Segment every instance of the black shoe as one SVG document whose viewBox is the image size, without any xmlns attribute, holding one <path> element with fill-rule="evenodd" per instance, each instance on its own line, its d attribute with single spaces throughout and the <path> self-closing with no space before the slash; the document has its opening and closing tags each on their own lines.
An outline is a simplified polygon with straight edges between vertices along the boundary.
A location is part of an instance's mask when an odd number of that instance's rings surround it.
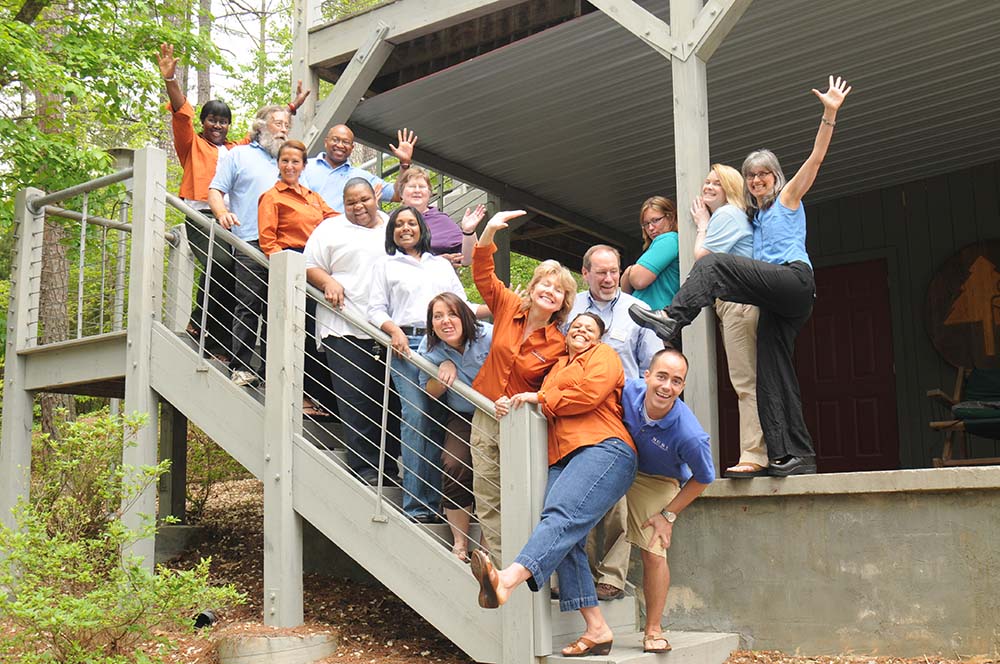
<svg viewBox="0 0 1000 664">
<path fill-rule="evenodd" d="M 558 600 L 560 597 L 559 592 L 559 588 L 557 587 L 550 587 L 550 598 L 553 600 Z"/>
<path fill-rule="evenodd" d="M 769 476 L 784 477 L 794 475 L 815 474 L 817 470 L 814 457 L 802 457 L 790 456 L 781 460 L 771 461 L 768 471 Z"/>
<path fill-rule="evenodd" d="M 652 311 L 637 304 L 632 304 L 629 308 L 628 312 L 633 321 L 640 326 L 652 329 L 661 340 L 668 342 L 672 340 L 677 333 L 678 323 L 667 315 L 664 311 Z"/>
<path fill-rule="evenodd" d="M 422 514 L 417 516 L 410 515 L 409 518 L 413 521 L 417 523 L 430 525 L 433 524 L 440 524 L 444 522 L 442 518 L 434 514 Z"/>
</svg>

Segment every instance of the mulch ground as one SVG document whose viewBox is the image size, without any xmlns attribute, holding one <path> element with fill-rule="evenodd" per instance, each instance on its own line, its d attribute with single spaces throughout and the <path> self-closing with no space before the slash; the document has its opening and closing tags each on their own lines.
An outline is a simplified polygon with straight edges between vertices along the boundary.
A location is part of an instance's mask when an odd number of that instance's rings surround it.
<svg viewBox="0 0 1000 664">
<path fill-rule="evenodd" d="M 196 636 L 182 638 L 178 649 L 170 655 L 170 661 L 177 664 L 215 664 L 215 641 L 229 635 L 302 634 L 331 632 L 339 634 L 339 650 L 332 656 L 322 661 L 326 664 L 397 664 L 418 662 L 456 664 L 470 661 L 462 652 L 383 586 L 308 574 L 304 579 L 306 624 L 299 628 L 280 630 L 264 627 L 261 621 L 263 591 L 263 496 L 261 483 L 253 479 L 216 484 L 199 525 L 204 528 L 204 535 L 194 547 L 170 566 L 180 568 L 190 567 L 202 558 L 212 556 L 211 571 L 214 583 L 232 583 L 248 597 L 245 605 L 219 612 L 216 626 Z M 814 657 L 793 656 L 774 651 L 737 651 L 725 664 L 948 664 L 962 660 L 921 657 L 909 659 L 847 655 Z M 995 660 L 983 657 L 963 661 L 969 664 L 992 664 Z"/>
</svg>

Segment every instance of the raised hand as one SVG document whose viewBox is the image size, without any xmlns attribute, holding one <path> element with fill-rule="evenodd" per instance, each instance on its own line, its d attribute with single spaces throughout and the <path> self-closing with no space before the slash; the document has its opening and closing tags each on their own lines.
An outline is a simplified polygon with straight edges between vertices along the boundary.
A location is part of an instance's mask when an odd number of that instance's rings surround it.
<svg viewBox="0 0 1000 664">
<path fill-rule="evenodd" d="M 460 223 L 461 230 L 465 233 L 470 233 L 475 231 L 479 224 L 485 216 L 486 210 L 485 206 L 480 204 L 473 210 L 468 207 Z"/>
<path fill-rule="evenodd" d="M 698 196 L 693 200 L 691 208 L 691 215 L 698 231 L 707 231 L 710 218 L 710 213 L 701 196 Z"/>
<path fill-rule="evenodd" d="M 418 140 L 418 138 L 413 131 L 404 128 L 397 131 L 397 145 L 390 144 L 390 149 L 394 155 L 398 158 L 401 163 L 408 164 L 412 162 L 414 147 Z"/>
<path fill-rule="evenodd" d="M 161 75 L 165 79 L 170 79 L 175 77 L 177 64 L 179 59 L 174 57 L 173 44 L 161 43 L 160 50 L 157 60 Z"/>
<path fill-rule="evenodd" d="M 300 108 L 311 92 L 311 89 L 303 89 L 303 84 L 302 80 L 297 81 L 296 94 L 291 104 L 296 109 Z"/>
<path fill-rule="evenodd" d="M 845 98 L 853 88 L 848 85 L 847 81 L 838 76 L 835 80 L 831 74 L 829 77 L 829 86 L 827 91 L 823 93 L 816 89 L 811 90 L 821 101 L 826 109 L 836 111 L 842 104 Z"/>
<path fill-rule="evenodd" d="M 506 229 L 510 220 L 511 220 L 527 213 L 523 210 L 515 210 L 511 211 L 502 211 L 498 212 L 487 222 L 486 229 L 495 232 L 502 229 Z"/>
</svg>

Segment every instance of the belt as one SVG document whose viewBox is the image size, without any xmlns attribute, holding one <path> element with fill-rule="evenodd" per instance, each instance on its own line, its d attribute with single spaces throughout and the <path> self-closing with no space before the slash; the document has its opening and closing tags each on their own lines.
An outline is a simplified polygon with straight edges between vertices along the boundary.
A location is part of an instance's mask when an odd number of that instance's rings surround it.
<svg viewBox="0 0 1000 664">
<path fill-rule="evenodd" d="M 419 327 L 415 326 L 400 326 L 400 329 L 408 336 L 417 336 L 424 335 L 426 331 L 426 328 L 422 326 Z"/>
</svg>

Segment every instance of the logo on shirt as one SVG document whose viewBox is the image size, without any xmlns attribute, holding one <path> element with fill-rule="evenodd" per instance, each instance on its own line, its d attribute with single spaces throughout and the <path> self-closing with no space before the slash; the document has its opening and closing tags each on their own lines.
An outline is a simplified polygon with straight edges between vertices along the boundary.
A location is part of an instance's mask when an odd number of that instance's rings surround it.
<svg viewBox="0 0 1000 664">
<path fill-rule="evenodd" d="M 662 441 L 658 436 L 654 435 L 648 438 L 648 441 L 653 445 L 664 451 L 669 451 L 669 443 Z"/>
</svg>

